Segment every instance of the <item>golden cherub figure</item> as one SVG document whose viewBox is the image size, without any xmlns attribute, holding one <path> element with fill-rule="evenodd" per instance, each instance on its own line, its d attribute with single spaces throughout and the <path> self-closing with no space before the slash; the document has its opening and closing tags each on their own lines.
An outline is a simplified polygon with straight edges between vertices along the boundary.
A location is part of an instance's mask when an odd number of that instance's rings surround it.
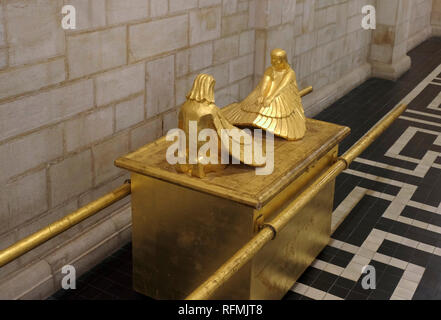
<svg viewBox="0 0 441 320">
<path fill-rule="evenodd" d="M 236 156 L 237 162 L 241 162 L 257 167 L 264 166 L 265 163 L 255 165 L 253 155 L 249 163 L 245 160 L 250 158 L 247 158 L 244 153 L 247 150 L 252 150 L 252 145 L 255 139 L 247 133 L 235 127 L 229 123 L 215 104 L 214 93 L 215 80 L 211 75 L 203 74 L 199 74 L 195 80 L 192 88 L 187 96 L 187 100 L 182 106 L 179 113 L 179 127 L 184 133 L 186 138 L 185 151 L 185 164 L 177 164 L 176 168 L 178 172 L 187 174 L 201 178 L 205 177 L 206 173 L 221 171 L 226 167 L 226 164 L 222 164 L 222 151 L 228 149 L 227 156 Z M 215 149 L 210 148 L 202 157 L 199 151 L 206 143 L 206 141 L 199 141 L 199 134 L 206 129 L 213 129 L 206 131 L 214 133 L 215 137 L 211 136 L 208 138 L 217 140 Z M 227 132 L 231 132 L 231 130 L 239 132 L 239 139 L 233 136 L 221 137 Z M 213 160 L 213 156 L 216 161 L 207 163 L 207 157 Z M 192 143 L 196 147 L 192 154 L 191 147 Z M 240 150 L 238 156 L 234 155 L 235 150 Z M 191 137 L 198 141 L 190 141 Z M 236 149 L 232 146 L 237 145 Z"/>
<path fill-rule="evenodd" d="M 233 125 L 258 127 L 288 140 L 300 140 L 305 136 L 306 130 L 306 120 L 298 87 L 294 70 L 289 65 L 286 52 L 281 49 L 276 49 L 271 52 L 271 62 L 272 66 L 267 69 L 260 83 L 250 95 L 243 101 L 225 108 L 223 112 L 225 116 Z"/>
</svg>

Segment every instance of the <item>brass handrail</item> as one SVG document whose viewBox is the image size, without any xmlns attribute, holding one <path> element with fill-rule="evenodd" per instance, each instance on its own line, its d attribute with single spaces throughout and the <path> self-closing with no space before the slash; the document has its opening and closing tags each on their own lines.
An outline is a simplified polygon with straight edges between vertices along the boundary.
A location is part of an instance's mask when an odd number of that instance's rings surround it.
<svg viewBox="0 0 441 320">
<path fill-rule="evenodd" d="M 392 110 L 349 150 L 341 157 L 325 172 L 298 196 L 291 204 L 269 223 L 265 224 L 262 230 L 256 235 L 230 259 L 224 264 L 210 277 L 186 298 L 186 300 L 202 300 L 210 298 L 216 290 L 220 287 L 227 281 L 248 262 L 270 241 L 276 237 L 278 232 L 282 230 L 293 217 L 315 196 L 330 182 L 334 180 L 341 172 L 348 168 L 352 161 L 371 145 L 406 109 L 406 105 L 401 104 Z"/>
<path fill-rule="evenodd" d="M 57 235 L 67 230 L 100 211 L 106 208 L 129 195 L 131 192 L 131 187 L 128 181 L 121 186 L 110 193 L 98 199 L 57 221 L 29 236 L 25 238 L 5 249 L 0 251 L 0 268 L 40 245 L 51 239 Z"/>
</svg>

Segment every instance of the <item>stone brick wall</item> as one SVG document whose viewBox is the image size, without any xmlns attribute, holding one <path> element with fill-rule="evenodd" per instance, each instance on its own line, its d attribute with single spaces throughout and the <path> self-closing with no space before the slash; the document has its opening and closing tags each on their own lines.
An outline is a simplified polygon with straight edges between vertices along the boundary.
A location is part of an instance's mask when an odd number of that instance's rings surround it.
<svg viewBox="0 0 441 320">
<path fill-rule="evenodd" d="M 0 2 L 0 186 L 0 250 L 117 187 L 129 176 L 114 166 L 113 160 L 161 136 L 176 125 L 177 112 L 196 74 L 203 72 L 213 73 L 217 81 L 217 104 L 224 105 L 243 97 L 251 88 L 254 70 L 254 30 L 250 23 L 250 0 L 8 0 Z M 126 200 L 99 214 L 1 269 L 0 278 L 41 256 L 101 220 L 106 219 L 117 208 L 125 204 Z M 77 10 L 77 30 L 64 31 L 61 27 L 61 7 L 71 3 Z"/>
<path fill-rule="evenodd" d="M 372 32 L 361 29 L 361 7 L 366 4 L 376 4 L 374 0 L 31 0 L 2 0 L 0 4 L 0 186 L 0 250 L 117 187 L 127 178 L 127 174 L 113 166 L 114 159 L 154 140 L 176 126 L 177 112 L 196 75 L 203 72 L 213 74 L 216 79 L 216 102 L 220 107 L 246 97 L 269 64 L 269 53 L 272 48 L 281 47 L 287 50 L 301 87 L 312 85 L 316 91 L 303 101 L 308 115 L 314 115 L 371 75 L 370 56 Z M 0 278 L 40 257 L 77 234 L 85 231 L 93 224 L 108 218 L 116 208 L 126 204 L 126 199 L 1 269 Z M 417 22 L 410 33 L 415 36 L 427 26 L 429 0 L 418 0 L 412 18 Z M 64 31 L 61 27 L 61 7 L 71 3 L 77 10 L 77 30 Z"/>
<path fill-rule="evenodd" d="M 314 92 L 303 100 L 307 115 L 313 116 L 369 77 L 371 73 L 370 67 L 367 62 L 371 39 L 372 31 L 362 29 L 362 6 L 374 3 L 369 0 L 330 1 L 304 0 L 298 0 L 292 14 L 287 10 L 283 10 L 282 24 L 285 19 L 287 24 L 280 26 L 270 26 L 266 34 L 266 50 L 261 46 L 256 49 L 256 61 L 264 61 L 264 65 L 268 66 L 270 62 L 269 57 L 270 49 L 276 47 L 286 47 L 290 54 L 292 63 L 297 75 L 300 88 L 314 86 Z M 261 74 L 264 68 L 256 65 L 256 73 Z M 285 39 L 291 37 L 295 40 L 288 44 Z M 273 2 L 269 0 L 271 6 Z"/>
</svg>

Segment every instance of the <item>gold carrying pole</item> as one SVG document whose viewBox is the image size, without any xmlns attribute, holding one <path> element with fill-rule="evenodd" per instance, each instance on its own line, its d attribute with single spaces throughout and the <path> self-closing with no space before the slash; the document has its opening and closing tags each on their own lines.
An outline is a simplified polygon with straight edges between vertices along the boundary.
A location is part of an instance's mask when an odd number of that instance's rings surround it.
<svg viewBox="0 0 441 320">
<path fill-rule="evenodd" d="M 269 223 L 263 225 L 263 229 L 231 258 L 223 265 L 208 279 L 187 297 L 186 300 L 202 300 L 210 298 L 214 292 L 233 276 L 242 267 L 254 257 L 264 245 L 276 237 L 278 232 L 282 230 L 295 215 L 330 182 L 334 180 L 341 172 L 347 169 L 354 159 L 360 155 L 370 145 L 406 110 L 407 106 L 402 104 L 395 108 L 378 123 L 348 151 L 334 163 L 335 164 L 320 176 L 283 211 L 273 220 Z"/>
<path fill-rule="evenodd" d="M 305 88 L 299 92 L 300 97 L 303 97 L 313 92 L 313 88 L 314 87 L 310 86 Z"/>
<path fill-rule="evenodd" d="M 121 186 L 110 193 L 102 197 L 80 209 L 55 222 L 35 233 L 23 239 L 11 246 L 5 249 L 0 251 L 0 267 L 1 267 L 7 264 L 38 246 L 58 235 L 107 207 L 128 196 L 131 192 L 131 187 L 128 181 Z"/>
</svg>

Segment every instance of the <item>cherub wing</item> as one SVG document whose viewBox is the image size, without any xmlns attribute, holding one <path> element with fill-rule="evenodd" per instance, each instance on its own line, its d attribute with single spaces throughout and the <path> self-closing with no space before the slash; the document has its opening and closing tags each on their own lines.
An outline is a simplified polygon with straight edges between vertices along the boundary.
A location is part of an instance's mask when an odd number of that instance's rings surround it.
<svg viewBox="0 0 441 320">
<path fill-rule="evenodd" d="M 248 130 L 242 130 L 234 126 L 224 117 L 220 111 L 217 111 L 213 116 L 213 123 L 220 138 L 223 144 L 223 148 L 228 150 L 230 155 L 235 158 L 248 165 L 256 167 L 261 167 L 265 165 L 265 163 L 256 163 L 254 156 L 254 151 L 253 149 L 254 145 L 260 146 L 264 147 L 264 145 L 260 138 L 259 141 L 255 141 L 256 138 L 251 135 Z M 237 150 L 240 150 L 240 158 L 238 157 Z M 265 153 L 263 149 L 261 153 Z M 228 145 L 224 144 L 228 143 Z"/>
</svg>

